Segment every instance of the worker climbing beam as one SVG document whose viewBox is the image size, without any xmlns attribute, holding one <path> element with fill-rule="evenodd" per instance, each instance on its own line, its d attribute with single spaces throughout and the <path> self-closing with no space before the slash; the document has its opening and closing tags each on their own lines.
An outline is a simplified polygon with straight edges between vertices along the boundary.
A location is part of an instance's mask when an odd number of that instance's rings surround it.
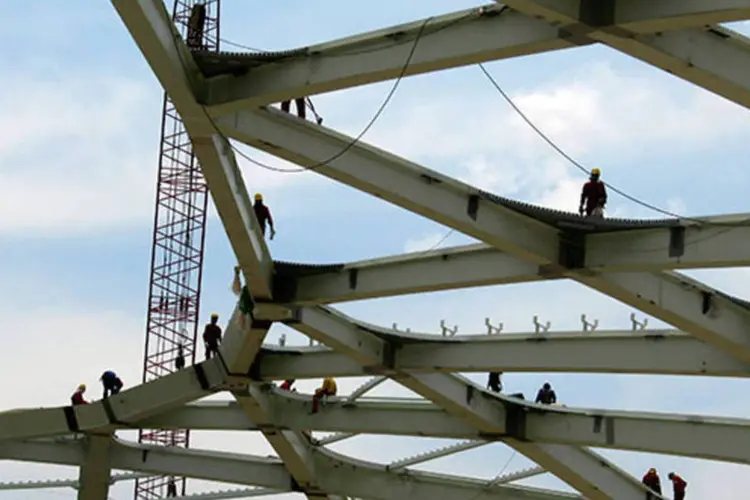
<svg viewBox="0 0 750 500">
<path fill-rule="evenodd" d="M 746 100 L 741 79 L 732 79 L 733 68 L 743 67 L 744 51 L 736 34 L 718 26 L 704 31 L 704 26 L 750 19 L 750 3 L 746 0 L 720 0 L 716 2 L 667 2 L 596 0 L 539 1 L 513 0 L 498 5 L 469 9 L 300 49 L 283 58 L 269 60 L 268 64 L 259 66 L 256 59 L 248 60 L 248 72 L 234 72 L 241 59 L 232 64 L 233 72 L 219 75 L 208 81 L 205 101 L 215 116 L 305 96 L 389 80 L 404 75 L 412 75 L 594 43 L 600 41 L 719 93 L 733 100 Z M 692 52 L 701 67 L 692 69 L 683 58 L 686 51 Z M 720 50 L 724 57 L 714 59 L 703 57 L 710 50 Z M 737 64 L 722 66 L 727 57 Z"/>
<path fill-rule="evenodd" d="M 342 496 L 383 500 L 406 498 L 413 500 L 433 500 L 437 498 L 469 498 L 480 495 L 483 500 L 575 500 L 576 495 L 519 486 L 497 485 L 487 487 L 486 481 L 447 475 L 439 475 L 412 470 L 407 476 L 391 474 L 382 465 L 354 459 L 320 448 L 315 454 L 315 468 L 325 488 L 337 490 Z M 277 458 L 225 453 L 205 450 L 188 450 L 171 447 L 158 447 L 120 441 L 113 443 L 110 458 L 112 467 L 121 470 L 145 471 L 160 475 L 172 475 L 221 482 L 266 487 L 278 493 L 294 491 L 294 482 Z M 80 467 L 83 455 L 81 442 L 16 442 L 0 443 L 0 457 L 31 462 L 52 463 Z"/>
<path fill-rule="evenodd" d="M 585 455 L 591 459 L 577 467 L 574 462 L 562 462 L 548 454 L 538 445 L 522 442 L 523 435 L 515 439 L 516 429 L 508 427 L 509 422 L 515 422 L 515 418 L 510 418 L 505 406 L 469 381 L 453 374 L 419 374 L 400 371 L 395 378 L 397 382 L 438 405 L 448 413 L 464 420 L 486 435 L 503 436 L 504 442 L 529 457 L 550 472 L 593 500 L 604 500 L 610 498 L 634 499 L 643 497 L 643 491 L 636 479 L 614 468 L 601 467 L 607 460 L 589 451 L 571 448 L 569 453 L 576 456 Z M 338 314 L 336 319 L 348 325 L 350 338 L 359 337 L 362 344 L 383 343 L 383 350 L 389 349 L 383 340 L 368 331 L 368 326 L 348 321 L 345 316 Z M 339 342 L 338 335 L 329 337 L 326 342 L 339 347 L 343 353 L 362 363 L 362 353 L 356 351 L 356 347 Z M 376 364 L 380 362 L 377 356 L 371 355 L 368 364 Z M 326 331 L 317 331 L 316 338 L 325 338 Z M 307 322 L 304 329 L 311 330 L 316 326 Z"/>
<path fill-rule="evenodd" d="M 193 142 L 193 148 L 198 158 L 214 202 L 253 297 L 257 300 L 271 298 L 270 282 L 272 270 L 271 259 L 258 223 L 253 214 L 252 204 L 231 146 L 225 138 L 217 132 L 210 117 L 196 100 L 195 95 L 205 84 L 192 56 L 170 19 L 167 11 L 161 0 L 111 0 L 128 30 L 178 111 Z"/>
<path fill-rule="evenodd" d="M 745 107 L 750 107 L 750 73 L 737 69 L 750 66 L 750 46 L 745 36 L 717 24 L 750 19 L 750 0 L 729 0 L 684 2 L 671 0 L 663 2 L 608 0 L 568 0 L 564 3 L 547 0 L 502 0 L 503 4 L 517 11 L 558 25 L 569 40 L 585 45 L 594 41 L 600 42 Z"/>
<path fill-rule="evenodd" d="M 667 288 L 679 290 L 675 283 L 682 275 L 662 273 L 633 273 L 623 274 L 648 286 L 652 299 L 647 301 L 634 284 L 617 277 L 613 278 L 586 268 L 586 240 L 581 241 L 581 235 L 558 230 L 546 218 L 544 223 L 529 215 L 521 215 L 515 207 L 505 206 L 501 199 L 443 175 L 338 133 L 289 118 L 283 113 L 267 110 L 239 113 L 234 121 L 222 122 L 228 134 L 242 141 L 303 166 L 322 163 L 347 147 L 347 154 L 316 168 L 315 172 L 343 183 L 474 237 L 513 257 L 539 267 L 540 275 L 569 278 L 636 308 L 645 310 L 653 316 L 701 339 L 713 338 L 713 346 L 720 348 L 746 362 L 750 359 L 750 347 L 744 342 L 741 329 L 750 321 L 750 309 L 730 305 L 731 300 L 709 289 L 705 294 L 698 290 L 692 294 L 682 293 L 675 299 L 659 291 Z M 718 315 L 707 315 L 702 309 L 711 303 Z M 718 250 L 719 260 L 726 260 L 724 250 Z M 544 214 L 544 209 L 532 209 L 530 213 Z M 627 267 L 621 270 L 636 271 L 638 267 Z M 617 268 L 612 266 L 607 270 L 614 272 Z"/>
</svg>

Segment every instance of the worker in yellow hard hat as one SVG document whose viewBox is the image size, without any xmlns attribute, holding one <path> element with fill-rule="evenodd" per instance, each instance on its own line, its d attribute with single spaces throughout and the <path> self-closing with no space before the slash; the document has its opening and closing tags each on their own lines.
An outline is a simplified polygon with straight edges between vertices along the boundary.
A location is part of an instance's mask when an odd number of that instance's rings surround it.
<svg viewBox="0 0 750 500">
<path fill-rule="evenodd" d="M 591 172 L 589 181 L 584 184 L 581 195 L 579 207 L 579 214 L 582 215 L 598 217 L 603 217 L 603 210 L 607 200 L 607 192 L 604 184 L 600 179 L 601 172 L 598 168 L 594 168 Z"/>
<path fill-rule="evenodd" d="M 319 388 L 318 387 L 315 391 L 312 402 L 312 413 L 317 413 L 319 406 L 319 402 L 323 397 L 328 396 L 335 396 L 337 392 L 337 385 L 335 381 L 332 377 L 325 377 L 322 384 Z"/>
<path fill-rule="evenodd" d="M 253 207 L 256 217 L 261 228 L 262 233 L 265 237 L 266 228 L 266 224 L 268 224 L 270 231 L 270 238 L 272 241 L 275 236 L 275 232 L 273 220 L 269 208 L 263 203 L 263 197 L 261 193 L 256 193 L 254 197 L 254 203 Z"/>
<path fill-rule="evenodd" d="M 86 384 L 79 384 L 76 390 L 71 397 L 71 403 L 73 406 L 85 404 L 89 404 L 84 398 L 84 394 L 86 391 Z"/>
</svg>

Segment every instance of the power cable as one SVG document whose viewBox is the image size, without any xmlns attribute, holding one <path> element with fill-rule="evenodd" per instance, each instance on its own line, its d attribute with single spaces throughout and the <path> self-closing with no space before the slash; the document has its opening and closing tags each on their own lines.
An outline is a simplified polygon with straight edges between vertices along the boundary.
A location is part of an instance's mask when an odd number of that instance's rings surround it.
<svg viewBox="0 0 750 500">
<path fill-rule="evenodd" d="M 415 37 L 413 44 L 405 62 L 399 74 L 390 90 L 387 94 L 384 100 L 376 112 L 361 132 L 342 148 L 339 152 L 328 158 L 313 165 L 296 169 L 285 169 L 272 166 L 257 160 L 251 157 L 231 144 L 226 136 L 219 128 L 204 106 L 200 106 L 215 130 L 230 146 L 234 152 L 244 159 L 258 166 L 267 170 L 283 173 L 297 173 L 316 170 L 341 157 L 359 142 L 362 138 L 374 125 L 388 106 L 404 77 L 410 65 L 419 42 L 426 27 L 433 17 L 425 19 Z"/>
</svg>

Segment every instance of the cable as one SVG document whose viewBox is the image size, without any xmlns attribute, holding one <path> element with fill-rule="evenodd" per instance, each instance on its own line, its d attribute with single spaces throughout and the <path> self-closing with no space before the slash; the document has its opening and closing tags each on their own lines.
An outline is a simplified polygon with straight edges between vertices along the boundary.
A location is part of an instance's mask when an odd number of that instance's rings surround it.
<svg viewBox="0 0 750 500">
<path fill-rule="evenodd" d="M 495 484 L 502 476 L 518 453 L 515 449 L 510 457 L 494 478 L 488 481 L 476 495 L 472 496 L 469 500 L 474 500 L 483 494 L 488 489 L 495 485 Z"/>
<path fill-rule="evenodd" d="M 423 22 L 414 40 L 412 47 L 402 68 L 399 75 L 390 90 L 387 94 L 383 102 L 374 115 L 361 132 L 342 148 L 342 150 L 325 160 L 310 166 L 297 169 L 285 169 L 272 166 L 259 161 L 251 157 L 229 143 L 229 139 L 221 132 L 219 128 L 204 106 L 201 107 L 204 113 L 211 123 L 213 127 L 230 145 L 233 151 L 241 157 L 255 165 L 268 170 L 283 173 L 297 173 L 309 171 L 313 171 L 318 168 L 326 166 L 329 163 L 341 157 L 359 142 L 362 138 L 374 125 L 383 113 L 390 102 L 403 79 L 405 74 L 408 69 L 424 30 L 433 17 L 429 17 Z"/>
</svg>

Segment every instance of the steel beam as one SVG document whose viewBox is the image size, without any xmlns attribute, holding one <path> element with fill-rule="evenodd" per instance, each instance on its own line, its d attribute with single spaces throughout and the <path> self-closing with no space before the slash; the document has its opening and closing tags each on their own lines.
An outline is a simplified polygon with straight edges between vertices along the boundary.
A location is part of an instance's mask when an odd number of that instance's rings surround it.
<svg viewBox="0 0 750 500">
<path fill-rule="evenodd" d="M 224 381 L 224 373 L 219 363 L 215 361 L 209 361 L 131 388 L 107 399 L 86 405 L 42 409 L 14 410 L 0 413 L 0 440 L 13 439 L 23 439 L 66 435 L 77 432 L 96 431 L 106 432 L 114 426 L 144 419 L 204 397 L 219 389 Z"/>
<path fill-rule="evenodd" d="M 242 109 L 249 109 L 301 96 L 310 95 L 378 82 L 404 76 L 413 75 L 489 61 L 571 47 L 576 45 L 558 37 L 558 29 L 544 22 L 516 13 L 493 16 L 501 8 L 489 6 L 487 13 L 482 14 L 475 8 L 383 29 L 306 48 L 298 54 L 254 68 L 239 76 L 223 75 L 209 80 L 204 95 L 213 115 L 218 115 Z"/>
<path fill-rule="evenodd" d="M 395 296 L 409 294 L 483 286 L 532 282 L 545 279 L 536 266 L 512 257 L 484 244 L 475 244 L 349 263 L 332 271 L 290 278 L 295 283 L 293 295 L 284 300 L 299 305 L 312 305 Z"/>
<path fill-rule="evenodd" d="M 745 107 L 750 107 L 750 73 L 746 69 L 750 60 L 750 45 L 746 37 L 726 28 L 711 25 L 715 23 L 750 19 L 750 0 L 723 0 L 717 4 L 695 0 L 684 2 L 613 1 L 593 3 L 581 0 L 561 2 L 546 0 L 507 0 L 502 3 L 520 12 L 543 19 L 560 26 L 563 31 L 567 31 L 569 40 L 577 40 L 582 44 L 598 41 L 728 99 Z"/>
<path fill-rule="evenodd" d="M 611 498 L 635 499 L 643 497 L 643 489 L 638 481 L 613 467 L 601 467 L 601 463 L 607 461 L 603 458 L 586 451 L 574 452 L 580 455 L 588 455 L 591 466 L 579 470 L 573 465 L 558 462 L 531 443 L 524 443 L 520 447 L 516 435 L 517 429 L 508 427 L 509 422 L 515 422 L 497 398 L 490 395 L 469 381 L 458 376 L 449 374 L 415 374 L 407 372 L 398 372 L 394 378 L 399 383 L 438 405 L 448 413 L 466 421 L 476 428 L 484 435 L 495 436 L 522 453 L 529 453 L 533 450 L 536 458 L 532 458 L 541 466 L 582 493 L 592 500 L 603 500 Z M 386 342 L 369 331 L 367 325 L 357 323 L 339 313 L 337 316 L 340 322 L 348 322 L 351 336 L 359 336 L 363 343 Z M 336 337 L 331 337 L 328 341 L 339 346 L 343 354 L 348 355 L 355 359 L 361 355 L 353 352 L 357 348 L 336 343 Z M 594 464 L 598 465 L 600 474 L 590 477 Z M 318 331 L 318 338 L 325 338 L 326 332 Z M 613 486 L 613 489 L 602 490 L 600 485 Z M 373 357 L 369 362 L 378 363 L 377 359 Z M 309 330 L 312 325 L 305 325 Z"/>
<path fill-rule="evenodd" d="M 627 283 L 598 274 L 575 261 L 570 262 L 568 257 L 578 252 L 553 228 L 486 199 L 474 188 L 360 142 L 349 149 L 346 155 L 317 168 L 316 172 L 441 223 L 482 241 L 516 258 L 543 267 L 544 275 L 567 277 L 648 313 L 686 332 L 704 338 L 724 339 L 736 333 L 707 329 L 704 323 L 696 323 L 671 307 L 672 298 L 662 295 L 664 289 L 673 287 L 671 274 L 629 273 L 630 280 L 644 280 L 651 284 L 651 291 L 659 295 L 647 301 Z M 283 113 L 271 109 L 252 113 L 239 113 L 223 122 L 229 134 L 252 145 L 304 166 L 331 158 L 354 140 L 323 128 L 290 118 Z M 715 345 L 747 362 L 750 354 L 736 338 L 734 342 L 716 341 Z M 690 309 L 691 301 L 680 305 L 684 314 L 693 315 L 702 307 L 693 301 L 694 309 Z M 728 313 L 736 322 L 745 315 L 733 309 Z M 735 348 L 739 345 L 744 348 L 739 351 Z"/>
<path fill-rule="evenodd" d="M 251 294 L 257 299 L 269 299 L 271 295 L 270 281 L 272 268 L 270 256 L 253 211 L 249 197 L 233 152 L 227 140 L 218 132 L 211 118 L 195 98 L 205 84 L 192 56 L 169 17 L 167 10 L 160 0 L 111 0 L 123 22 L 178 111 L 193 142 L 193 148 L 199 160 L 213 200 L 244 274 Z"/>
<path fill-rule="evenodd" d="M 474 480 L 448 475 L 410 471 L 399 474 L 388 473 L 385 466 L 357 460 L 319 448 L 314 454 L 315 465 L 325 488 L 346 496 L 382 500 L 391 500 L 395 498 L 412 498 L 418 500 L 431 500 L 445 494 L 453 498 L 475 498 L 479 500 L 563 500 L 580 498 L 574 495 L 518 486 L 498 486 L 488 487 L 486 481 Z M 112 468 L 149 472 L 161 475 L 171 475 L 238 484 L 257 485 L 280 492 L 294 490 L 293 481 L 280 461 L 274 458 L 265 458 L 212 451 L 188 450 L 170 447 L 157 447 L 116 441 L 112 444 L 111 459 Z M 75 466 L 81 465 L 85 459 L 85 449 L 81 441 L 64 442 L 23 442 L 13 441 L 0 443 L 0 457 L 15 460 Z"/>
<path fill-rule="evenodd" d="M 112 438 L 109 434 L 104 436 L 89 436 L 85 444 L 86 454 L 84 461 L 80 468 L 79 475 L 79 481 L 78 500 L 100 500 L 104 498 L 108 498 L 111 468 L 110 463 L 110 449 L 112 442 Z"/>
</svg>

